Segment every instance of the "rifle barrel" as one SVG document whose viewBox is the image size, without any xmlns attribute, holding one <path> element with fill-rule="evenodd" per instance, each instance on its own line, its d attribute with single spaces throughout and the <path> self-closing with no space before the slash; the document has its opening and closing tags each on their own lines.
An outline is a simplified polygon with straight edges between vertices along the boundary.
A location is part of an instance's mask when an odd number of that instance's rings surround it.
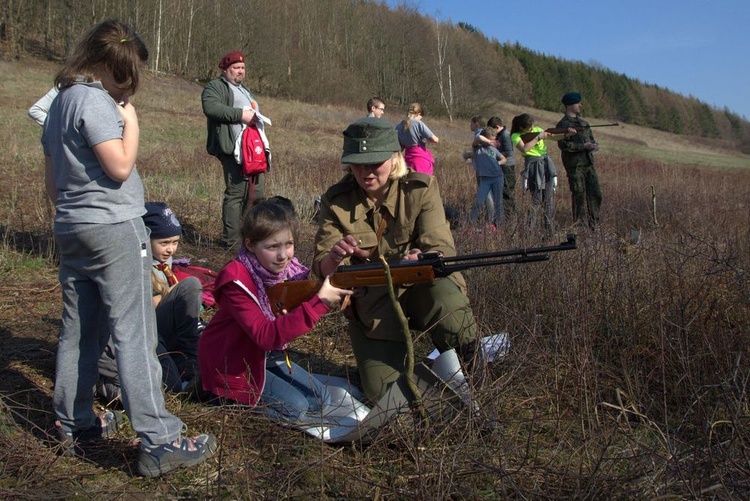
<svg viewBox="0 0 750 501">
<path fill-rule="evenodd" d="M 476 259 L 472 261 L 454 261 L 450 263 L 446 263 L 441 269 L 435 271 L 436 277 L 445 277 L 453 273 L 479 267 L 507 264 L 537 262 L 546 261 L 550 259 L 549 254 L 535 254 L 533 255 L 525 255 L 514 257 L 509 257 L 501 259 Z"/>
<path fill-rule="evenodd" d="M 389 264 L 389 268 L 397 268 L 424 265 L 431 265 L 435 267 L 436 275 L 446 276 L 455 271 L 476 267 L 500 264 L 541 261 L 549 259 L 548 253 L 551 252 L 576 249 L 576 234 L 570 233 L 565 241 L 557 245 L 534 247 L 529 247 L 500 251 L 465 255 L 450 257 L 442 257 L 434 253 L 423 253 L 417 261 L 397 261 Z M 383 269 L 383 265 L 380 261 L 364 264 L 341 266 L 337 268 L 336 272 L 351 272 Z"/>
<path fill-rule="evenodd" d="M 577 248 L 575 234 L 571 233 L 567 235 L 567 240 L 557 245 L 536 247 L 521 248 L 501 251 L 443 258 L 443 262 L 447 263 L 460 262 L 469 259 L 491 259 L 500 257 L 515 256 L 526 256 L 536 254 L 545 254 L 551 252 L 567 250 L 573 250 Z"/>
</svg>

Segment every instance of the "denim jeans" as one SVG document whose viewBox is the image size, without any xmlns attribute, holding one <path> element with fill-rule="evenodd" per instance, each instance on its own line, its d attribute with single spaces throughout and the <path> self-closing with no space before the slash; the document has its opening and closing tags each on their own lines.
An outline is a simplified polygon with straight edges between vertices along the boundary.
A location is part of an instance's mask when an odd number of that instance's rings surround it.
<svg viewBox="0 0 750 501">
<path fill-rule="evenodd" d="M 114 224 L 55 224 L 54 232 L 60 253 L 59 279 L 61 284 L 63 305 L 62 322 L 57 351 L 55 386 L 53 407 L 65 432 L 83 431 L 94 425 L 96 416 L 93 410 L 94 388 L 98 378 L 98 360 L 111 336 L 115 349 L 117 368 L 121 383 L 123 405 L 133 428 L 146 444 L 162 444 L 174 441 L 181 435 L 183 422 L 166 410 L 161 386 L 162 374 L 155 350 L 157 340 L 154 309 L 151 298 L 151 274 L 152 260 L 149 236 L 142 219 L 138 218 Z"/>
<path fill-rule="evenodd" d="M 488 218 L 489 218 L 491 214 L 494 214 L 494 199 L 492 195 L 491 190 L 487 195 L 485 200 L 484 205 L 485 212 Z M 481 176 L 476 175 L 477 186 L 478 190 L 481 182 Z"/>
<path fill-rule="evenodd" d="M 266 366 L 266 381 L 256 410 L 274 420 L 288 421 L 299 424 L 313 424 L 320 421 L 322 413 L 329 404 L 330 396 L 325 386 L 311 374 L 295 363 L 291 363 L 291 370 L 286 365 L 283 353 L 278 350 L 268 353 L 269 361 Z"/>
<path fill-rule="evenodd" d="M 489 193 L 491 193 L 494 203 L 494 213 L 492 217 L 492 223 L 497 226 L 503 223 L 504 219 L 504 209 L 502 193 L 504 182 L 504 177 L 501 173 L 499 176 L 478 176 L 479 184 L 476 199 L 473 206 L 470 220 L 472 225 L 476 224 L 479 216 L 479 212 L 481 207 L 485 202 Z"/>
</svg>

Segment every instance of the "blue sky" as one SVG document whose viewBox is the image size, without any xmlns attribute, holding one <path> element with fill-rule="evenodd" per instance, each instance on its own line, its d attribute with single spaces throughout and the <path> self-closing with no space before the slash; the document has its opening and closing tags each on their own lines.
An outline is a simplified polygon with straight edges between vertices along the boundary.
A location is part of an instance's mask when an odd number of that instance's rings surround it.
<svg viewBox="0 0 750 501">
<path fill-rule="evenodd" d="M 548 0 L 523 1 L 485 0 L 407 0 L 406 4 L 431 17 L 446 21 L 470 23 L 489 38 L 504 42 L 517 42 L 531 50 L 566 59 L 597 63 L 618 73 L 692 97 L 721 109 L 725 107 L 750 120 L 750 0 L 639 0 L 621 1 L 601 0 L 564 2 Z M 402 4 L 405 0 L 386 0 L 391 7 Z"/>
</svg>

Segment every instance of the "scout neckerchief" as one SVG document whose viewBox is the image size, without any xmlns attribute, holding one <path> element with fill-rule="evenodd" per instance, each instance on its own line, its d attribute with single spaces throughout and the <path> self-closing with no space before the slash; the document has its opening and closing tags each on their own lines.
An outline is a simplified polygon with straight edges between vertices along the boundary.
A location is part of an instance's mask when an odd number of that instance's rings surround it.
<svg viewBox="0 0 750 501">
<path fill-rule="evenodd" d="M 156 265 L 155 264 L 155 268 L 162 272 L 165 276 L 168 284 L 170 287 L 175 285 L 178 283 L 178 279 L 173 272 L 168 264 L 164 263 L 160 263 Z"/>
</svg>

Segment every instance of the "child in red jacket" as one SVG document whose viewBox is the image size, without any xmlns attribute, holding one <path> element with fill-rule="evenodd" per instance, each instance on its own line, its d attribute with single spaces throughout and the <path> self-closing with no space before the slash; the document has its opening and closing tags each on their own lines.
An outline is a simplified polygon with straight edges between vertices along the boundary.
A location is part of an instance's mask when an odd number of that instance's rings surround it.
<svg viewBox="0 0 750 501">
<path fill-rule="evenodd" d="M 279 196 L 260 202 L 248 210 L 243 220 L 241 231 L 242 242 L 237 257 L 223 268 L 216 277 L 214 293 L 219 309 L 202 334 L 198 346 L 198 360 L 204 389 L 226 401 L 252 406 L 274 419 L 301 424 L 318 422 L 329 397 L 324 386 L 305 370 L 287 359 L 282 351 L 288 343 L 312 330 L 316 321 L 351 291 L 336 288 L 326 279 L 317 294 L 300 306 L 277 318 L 273 315 L 266 292 L 267 288 L 283 281 L 305 279 L 310 271 L 294 258 L 295 244 L 299 224 L 290 201 Z"/>
</svg>

